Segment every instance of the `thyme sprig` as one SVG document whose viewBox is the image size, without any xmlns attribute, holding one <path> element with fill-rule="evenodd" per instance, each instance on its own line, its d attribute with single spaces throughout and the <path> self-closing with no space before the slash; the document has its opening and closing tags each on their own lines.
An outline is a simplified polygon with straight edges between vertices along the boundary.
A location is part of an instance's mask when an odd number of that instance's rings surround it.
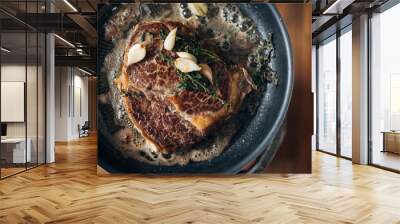
<svg viewBox="0 0 400 224">
<path fill-rule="evenodd" d="M 172 64 L 173 62 L 173 58 L 172 58 L 168 55 L 162 52 L 161 51 L 159 55 L 160 57 L 160 58 L 162 61 L 167 63 L 168 64 Z"/>
<path fill-rule="evenodd" d="M 216 90 L 210 81 L 197 71 L 186 73 L 177 70 L 177 75 L 179 76 L 180 82 L 177 88 L 184 90 L 204 92 L 210 95 L 213 99 L 217 99 L 221 104 L 225 105 L 226 102 L 220 97 L 217 95 Z M 210 64 L 217 62 L 224 63 L 224 62 L 218 55 L 211 51 L 207 49 L 201 47 L 197 38 L 195 37 L 186 37 L 177 35 L 175 44 L 174 51 L 178 52 L 180 51 L 187 52 L 192 54 L 200 61 Z M 173 63 L 173 58 L 161 52 L 160 55 L 161 60 L 167 63 Z M 165 40 L 167 34 L 165 30 L 161 29 L 159 33 L 161 40 Z"/>
<path fill-rule="evenodd" d="M 214 87 L 210 81 L 206 78 L 198 71 L 187 73 L 185 73 L 178 71 L 178 75 L 181 81 L 179 88 L 192 91 L 200 91 L 208 93 L 212 97 L 218 100 L 223 106 L 226 102 L 222 98 L 218 96 Z M 176 48 L 176 51 L 182 51 L 190 53 L 196 57 L 200 62 L 204 62 L 208 64 L 212 64 L 217 62 L 224 63 L 222 59 L 218 55 L 211 51 L 207 49 L 201 47 L 198 40 L 194 37 L 185 37 L 177 36 L 175 48 Z"/>
<path fill-rule="evenodd" d="M 167 34 L 165 30 L 164 29 L 160 29 L 159 36 L 160 34 L 160 39 L 163 40 L 165 40 L 167 36 Z"/>
<path fill-rule="evenodd" d="M 201 73 L 197 71 L 186 73 L 182 72 L 178 70 L 177 73 L 179 77 L 181 82 L 178 87 L 179 88 L 184 90 L 195 91 L 205 92 L 215 99 L 220 100 L 221 104 L 225 104 L 224 100 L 218 96 L 215 90 L 209 80 L 204 77 Z"/>
<path fill-rule="evenodd" d="M 187 37 L 177 36 L 176 39 L 176 43 L 175 47 L 176 51 L 182 51 L 190 53 L 195 56 L 198 60 L 204 62 L 208 64 L 216 63 L 217 62 L 225 64 L 223 60 L 216 54 L 208 49 L 204 48 L 200 45 L 200 41 L 195 37 Z"/>
<path fill-rule="evenodd" d="M 202 48 L 198 47 L 200 48 L 193 50 L 198 52 L 194 52 L 195 55 L 196 53 L 200 56 L 198 57 L 203 57 L 201 56 L 208 58 L 209 62 L 211 59 L 211 62 L 219 62 L 223 64 L 225 64 L 223 60 L 216 54 L 208 49 Z"/>
</svg>

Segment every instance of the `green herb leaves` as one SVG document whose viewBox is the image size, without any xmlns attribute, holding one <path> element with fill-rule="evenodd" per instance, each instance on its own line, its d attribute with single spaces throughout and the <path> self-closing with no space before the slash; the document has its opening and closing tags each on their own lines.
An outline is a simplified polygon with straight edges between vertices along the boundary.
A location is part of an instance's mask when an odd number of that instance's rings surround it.
<svg viewBox="0 0 400 224">
<path fill-rule="evenodd" d="M 165 40 L 167 36 L 167 32 L 163 29 L 160 29 L 160 34 L 159 32 L 160 38 L 161 40 Z"/>
<path fill-rule="evenodd" d="M 180 80 L 178 87 L 179 89 L 184 90 L 196 92 L 204 92 L 208 94 L 215 99 L 219 100 L 223 105 L 226 102 L 217 95 L 215 86 L 199 71 L 194 71 L 185 73 L 177 69 L 177 74 Z M 176 52 L 184 52 L 192 54 L 196 58 L 201 62 L 208 64 L 217 63 L 224 63 L 222 59 L 218 55 L 211 51 L 207 49 L 201 47 L 197 38 L 193 37 L 182 36 L 176 35 L 174 50 Z M 160 59 L 165 62 L 170 64 L 174 64 L 174 59 L 168 55 L 160 51 Z M 161 29 L 159 35 L 160 35 L 160 39 L 165 41 L 167 37 L 166 31 Z"/>
<path fill-rule="evenodd" d="M 198 48 L 196 50 L 199 56 L 197 57 L 202 57 L 207 59 L 207 63 L 212 63 L 219 62 L 223 64 L 224 64 L 224 61 L 217 55 L 213 52 L 204 48 Z"/>
<path fill-rule="evenodd" d="M 180 72 L 182 71 L 177 70 L 177 73 L 179 77 L 181 82 L 178 87 L 179 88 L 183 90 L 187 90 L 197 92 L 204 92 L 209 94 L 215 99 L 220 100 L 221 104 L 225 104 L 225 101 L 218 96 L 214 88 L 208 79 L 204 77 L 201 73 L 197 71 L 186 73 Z"/>
<path fill-rule="evenodd" d="M 179 77 L 181 82 L 178 88 L 180 88 L 184 90 L 195 91 L 200 91 L 209 93 L 211 89 L 210 87 L 212 87 L 210 82 L 199 72 L 197 71 L 186 73 L 180 72 L 182 71 L 177 70 L 177 73 Z"/>
<path fill-rule="evenodd" d="M 187 52 L 192 54 L 202 63 L 210 64 L 218 62 L 220 63 L 224 63 L 224 62 L 218 55 L 211 51 L 207 49 L 201 47 L 197 38 L 195 37 L 185 37 L 177 36 L 176 39 L 176 43 L 175 47 L 176 51 L 180 51 Z"/>
<path fill-rule="evenodd" d="M 160 58 L 162 61 L 168 63 L 166 64 L 171 64 L 173 63 L 173 59 L 169 56 L 162 52 L 161 51 L 159 55 L 160 57 Z"/>
</svg>

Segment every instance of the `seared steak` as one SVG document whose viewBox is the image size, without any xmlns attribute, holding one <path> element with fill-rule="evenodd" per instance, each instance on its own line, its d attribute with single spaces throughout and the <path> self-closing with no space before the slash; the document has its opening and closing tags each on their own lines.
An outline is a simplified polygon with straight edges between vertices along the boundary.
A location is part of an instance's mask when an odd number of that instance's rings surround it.
<svg viewBox="0 0 400 224">
<path fill-rule="evenodd" d="M 168 51 L 163 48 L 163 33 L 168 33 L 175 28 L 178 28 L 178 38 L 195 38 L 195 33 L 188 27 L 178 22 L 148 22 L 137 24 L 127 43 L 121 73 L 115 83 L 124 95 L 124 106 L 131 121 L 147 140 L 151 142 L 160 151 L 173 151 L 186 148 L 200 141 L 214 128 L 225 121 L 237 112 L 244 98 L 252 89 L 251 79 L 243 67 L 237 66 L 228 67 L 222 60 L 213 61 L 208 63 L 217 81 L 208 83 L 212 85 L 213 91 L 201 91 L 188 88 L 182 88 L 182 78 L 173 61 L 178 57 L 174 50 Z M 146 47 L 146 57 L 139 62 L 127 65 L 129 48 L 138 43 L 143 43 Z M 206 59 L 196 58 L 200 61 Z"/>
<path fill-rule="evenodd" d="M 130 107 L 127 107 L 128 111 L 135 123 L 140 129 L 142 133 L 147 139 L 151 140 L 153 144 L 158 145 L 164 149 L 173 149 L 179 146 L 185 146 L 194 144 L 199 140 L 201 135 L 190 122 L 182 119 L 178 112 L 171 111 L 170 108 L 165 101 L 151 100 L 143 96 L 135 96 L 135 95 L 127 97 L 126 101 Z"/>
</svg>

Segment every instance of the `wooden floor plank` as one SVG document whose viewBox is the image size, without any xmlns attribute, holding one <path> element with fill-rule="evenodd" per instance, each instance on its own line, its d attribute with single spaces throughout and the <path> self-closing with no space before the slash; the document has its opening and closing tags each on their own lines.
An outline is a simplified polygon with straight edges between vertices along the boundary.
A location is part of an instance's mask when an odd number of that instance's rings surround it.
<svg viewBox="0 0 400 224">
<path fill-rule="evenodd" d="M 0 223 L 400 223 L 400 175 L 368 166 L 355 165 L 348 161 L 318 152 L 313 152 L 313 174 L 290 175 L 266 174 L 254 176 L 226 177 L 133 177 L 128 175 L 108 176 L 97 176 L 96 167 L 96 136 L 64 144 L 56 144 L 56 163 L 40 167 L 0 181 Z"/>
</svg>

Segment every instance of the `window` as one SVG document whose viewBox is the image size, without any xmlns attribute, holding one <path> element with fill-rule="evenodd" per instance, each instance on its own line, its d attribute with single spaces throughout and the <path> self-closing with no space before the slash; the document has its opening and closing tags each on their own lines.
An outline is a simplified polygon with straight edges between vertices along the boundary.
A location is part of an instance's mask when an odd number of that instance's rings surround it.
<svg viewBox="0 0 400 224">
<path fill-rule="evenodd" d="M 318 52 L 318 85 L 317 89 L 318 93 L 318 122 L 317 145 L 318 149 L 332 153 L 336 153 L 336 145 L 337 141 L 336 134 L 337 130 L 336 119 L 336 80 L 337 76 L 336 67 L 336 38 L 334 36 L 324 43 L 319 45 Z"/>
<path fill-rule="evenodd" d="M 399 4 L 381 13 L 374 14 L 371 20 L 371 77 L 370 118 L 371 122 L 370 129 L 370 135 L 372 143 L 371 152 L 371 161 L 373 164 L 397 170 L 400 170 L 400 89 L 400 67 L 399 58 L 400 46 L 399 42 L 400 38 L 400 30 L 396 28 L 400 19 L 400 4 Z"/>
<path fill-rule="evenodd" d="M 352 93 L 352 38 L 351 25 L 348 28 L 344 30 L 342 35 L 340 37 L 340 154 L 345 157 L 352 158 Z"/>
<path fill-rule="evenodd" d="M 4 178 L 37 166 L 45 162 L 45 62 L 46 55 L 45 48 L 46 41 L 45 34 L 38 30 L 0 11 L 2 19 L 10 21 L 10 23 L 0 23 L 0 89 L 1 95 L 0 99 L 1 125 L 0 164 L 0 178 Z M 8 6 L 12 8 L 18 7 L 22 17 L 25 13 L 40 13 L 45 2 L 40 0 L 32 2 L 23 1 L 2 1 L 2 6 Z"/>
<path fill-rule="evenodd" d="M 350 159 L 352 156 L 352 27 L 351 24 L 318 45 L 317 56 L 317 135 L 317 149 L 326 152 Z"/>
</svg>

